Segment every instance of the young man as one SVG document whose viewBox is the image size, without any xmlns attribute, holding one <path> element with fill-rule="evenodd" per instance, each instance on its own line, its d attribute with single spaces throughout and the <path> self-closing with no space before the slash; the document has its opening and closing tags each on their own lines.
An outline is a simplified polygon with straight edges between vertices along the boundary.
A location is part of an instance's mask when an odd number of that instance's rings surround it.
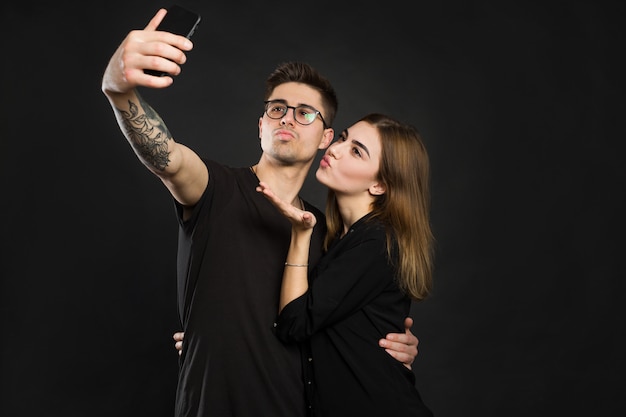
<svg viewBox="0 0 626 417">
<path fill-rule="evenodd" d="M 167 11 L 161 8 L 143 31 L 130 31 L 110 60 L 103 77 L 102 90 L 108 99 L 122 131 L 142 163 L 162 181 L 174 198 L 180 225 L 178 263 L 179 312 L 185 336 L 182 352 L 176 402 L 176 416 L 305 416 L 307 408 L 307 361 L 297 346 L 282 344 L 273 333 L 282 272 L 290 239 L 290 224 L 255 189 L 260 180 L 268 183 L 279 197 L 323 216 L 319 210 L 300 199 L 298 195 L 317 152 L 330 144 L 334 134 L 332 126 L 337 107 L 337 100 L 331 84 L 306 64 L 292 63 L 278 68 L 268 79 L 265 111 L 259 121 L 262 155 L 257 164 L 242 168 L 232 168 L 200 156 L 182 144 L 175 142 L 160 116 L 139 95 L 136 87 L 165 88 L 172 84 L 173 78 L 147 75 L 145 69 L 178 75 L 193 44 L 184 37 L 155 30 Z M 408 331 L 381 343 L 394 351 L 393 356 L 410 366 L 417 352 L 417 339 Z M 311 262 L 319 258 L 325 229 L 319 226 L 312 237 Z M 279 115 L 267 111 L 272 102 L 285 104 L 286 113 Z"/>
</svg>

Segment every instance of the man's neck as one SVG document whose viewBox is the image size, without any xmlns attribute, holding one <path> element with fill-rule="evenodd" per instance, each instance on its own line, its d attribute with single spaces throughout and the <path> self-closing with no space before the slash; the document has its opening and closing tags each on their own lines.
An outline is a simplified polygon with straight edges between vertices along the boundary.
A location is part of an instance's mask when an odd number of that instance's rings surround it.
<svg viewBox="0 0 626 417">
<path fill-rule="evenodd" d="M 310 162 L 307 166 L 299 165 L 290 166 L 273 164 L 261 159 L 258 164 L 251 167 L 252 172 L 256 175 L 259 180 L 267 184 L 279 198 L 285 201 L 289 201 L 297 207 L 302 205 L 298 196 L 303 185 L 310 167 Z"/>
</svg>

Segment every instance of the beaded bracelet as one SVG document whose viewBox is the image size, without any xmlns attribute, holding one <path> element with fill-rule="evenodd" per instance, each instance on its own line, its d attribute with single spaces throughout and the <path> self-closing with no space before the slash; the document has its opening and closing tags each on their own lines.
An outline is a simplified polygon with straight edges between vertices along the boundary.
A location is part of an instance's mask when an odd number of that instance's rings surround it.
<svg viewBox="0 0 626 417">
<path fill-rule="evenodd" d="M 293 264 L 286 262 L 285 261 L 285 266 L 294 267 L 308 267 L 308 264 Z"/>
</svg>

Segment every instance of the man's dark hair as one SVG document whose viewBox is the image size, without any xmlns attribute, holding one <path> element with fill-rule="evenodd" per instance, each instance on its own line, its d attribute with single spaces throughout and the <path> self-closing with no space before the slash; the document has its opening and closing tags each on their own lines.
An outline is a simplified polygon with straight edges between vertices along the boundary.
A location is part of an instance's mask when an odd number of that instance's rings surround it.
<svg viewBox="0 0 626 417">
<path fill-rule="evenodd" d="M 303 83 L 320 92 L 325 112 L 323 116 L 328 128 L 332 126 L 338 109 L 338 100 L 334 89 L 329 80 L 324 77 L 315 69 L 306 63 L 300 62 L 284 62 L 277 66 L 274 71 L 270 74 L 266 81 L 265 100 L 269 98 L 277 86 L 289 82 Z"/>
</svg>

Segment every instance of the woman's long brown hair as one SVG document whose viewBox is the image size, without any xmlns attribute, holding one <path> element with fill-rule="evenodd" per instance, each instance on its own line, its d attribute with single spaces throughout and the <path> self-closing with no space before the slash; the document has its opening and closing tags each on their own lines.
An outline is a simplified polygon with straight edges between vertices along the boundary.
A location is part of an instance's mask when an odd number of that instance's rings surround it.
<svg viewBox="0 0 626 417">
<path fill-rule="evenodd" d="M 386 115 L 373 113 L 359 119 L 376 128 L 380 136 L 382 149 L 378 180 L 385 184 L 386 192 L 375 199 L 372 208 L 372 219 L 377 218 L 387 226 L 387 252 L 391 260 L 392 243 L 394 235 L 398 243 L 399 263 L 397 267 L 397 278 L 399 286 L 408 296 L 415 300 L 421 300 L 427 297 L 432 288 L 433 250 L 433 238 L 430 222 L 430 194 L 429 187 L 430 175 L 429 158 L 420 134 L 414 127 L 400 122 Z M 327 213 L 326 220 L 328 228 L 325 244 L 326 248 L 342 229 L 343 223 L 338 208 L 334 192 L 329 190 L 327 202 Z"/>
</svg>

